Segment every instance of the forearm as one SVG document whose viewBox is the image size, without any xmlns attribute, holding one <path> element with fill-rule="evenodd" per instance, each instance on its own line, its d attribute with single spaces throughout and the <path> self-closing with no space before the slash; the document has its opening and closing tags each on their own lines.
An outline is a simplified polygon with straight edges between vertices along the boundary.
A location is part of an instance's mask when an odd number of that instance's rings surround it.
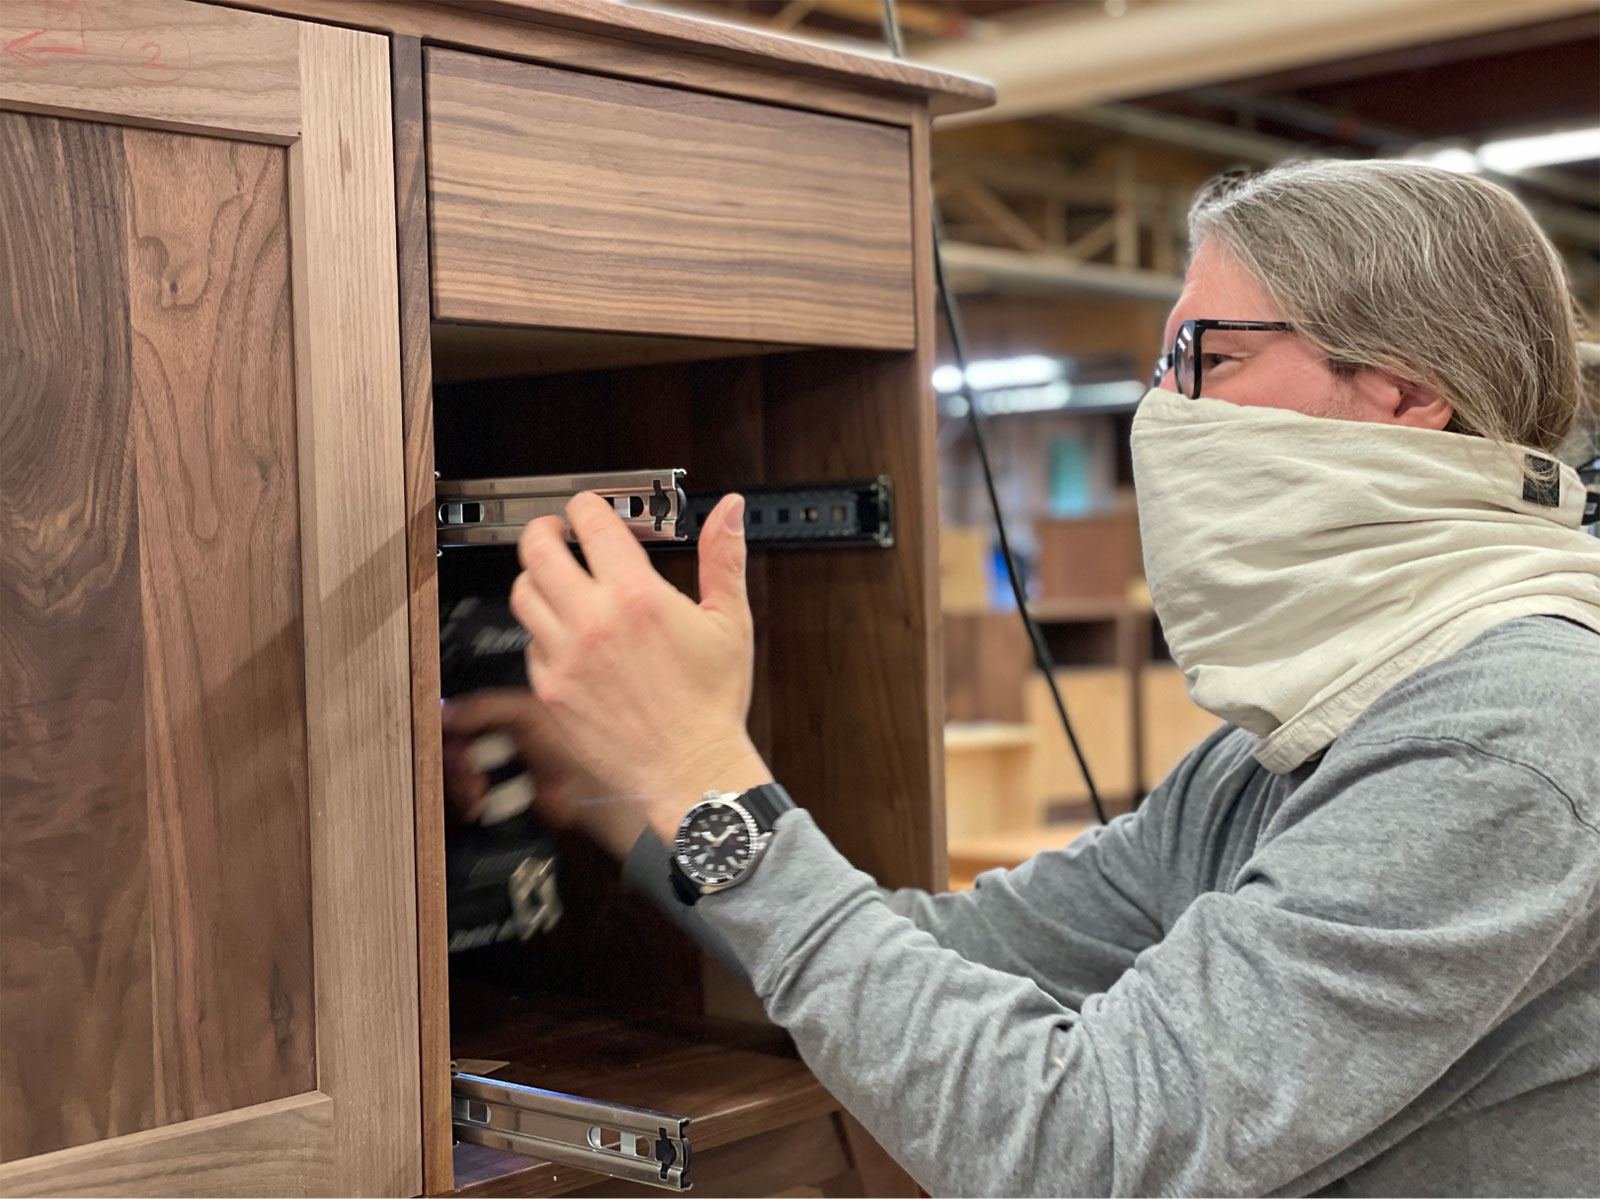
<svg viewBox="0 0 1600 1199">
<path fill-rule="evenodd" d="M 644 894 L 686 934 L 698 945 L 726 965 L 740 977 L 748 981 L 747 972 L 724 939 L 707 925 L 697 907 L 686 905 L 677 898 L 670 887 L 668 873 L 671 868 L 667 849 L 651 828 L 641 828 L 623 862 L 622 879 L 625 887 Z"/>
</svg>

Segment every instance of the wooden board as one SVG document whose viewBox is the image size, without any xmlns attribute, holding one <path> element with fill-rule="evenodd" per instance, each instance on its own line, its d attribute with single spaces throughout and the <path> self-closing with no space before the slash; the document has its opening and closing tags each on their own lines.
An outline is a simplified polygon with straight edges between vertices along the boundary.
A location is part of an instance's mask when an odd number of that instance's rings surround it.
<svg viewBox="0 0 1600 1199">
<path fill-rule="evenodd" d="M 1130 695 L 1137 675 L 1119 667 L 1105 668 L 1071 668 L 1056 670 L 1057 683 L 1094 782 L 1103 799 L 1123 806 L 1133 800 L 1137 762 Z M 1069 744 L 1044 675 L 1036 671 L 1026 680 L 1024 704 L 1027 724 L 1035 731 L 1032 795 L 1036 823 L 1044 823 L 1052 807 L 1085 802 L 1088 797 L 1081 770 Z"/>
<path fill-rule="evenodd" d="M 285 153 L 274 147 L 132 129 L 123 132 L 127 166 L 127 254 L 131 311 L 145 662 L 158 1123 L 172 1123 L 293 1095 L 315 1087 L 303 641 Z"/>
<path fill-rule="evenodd" d="M 597 30 L 649 44 L 665 41 L 688 43 L 716 57 L 743 58 L 754 56 L 767 60 L 773 69 L 786 69 L 802 75 L 835 73 L 929 95 L 939 112 L 985 107 L 994 102 L 993 89 L 984 82 L 884 57 L 849 53 L 804 39 L 783 37 L 734 25 L 699 20 L 680 14 L 628 7 L 620 10 L 594 0 L 456 0 L 459 6 L 492 13 L 505 13 L 582 30 Z"/>
<path fill-rule="evenodd" d="M 1032 793 L 1032 770 L 1037 734 L 1025 724 L 991 723 L 950 723 L 945 726 L 944 746 L 946 822 L 951 843 L 974 836 L 1032 827 L 1039 819 Z"/>
<path fill-rule="evenodd" d="M 908 135 L 901 129 L 445 50 L 426 51 L 430 193 L 435 318 L 803 344 L 902 347 L 913 345 Z"/>
<path fill-rule="evenodd" d="M 1024 682 L 1035 669 L 1033 651 L 1019 615 L 1015 611 L 955 612 L 946 611 L 942 615 L 944 643 L 945 703 L 947 721 L 995 720 L 1017 722 L 1023 719 Z"/>
<path fill-rule="evenodd" d="M 150 1128 L 155 1122 L 144 690 L 139 547 L 123 217 L 123 154 L 119 130 L 0 112 L 0 273 L 11 299 L 0 327 L 0 354 L 9 375 L 0 392 L 0 606 L 6 626 L 0 641 L 0 1161 Z"/>
<path fill-rule="evenodd" d="M 838 1110 L 838 1103 L 808 1071 L 780 1030 L 732 1023 L 674 1019 L 649 1010 L 622 1015 L 595 1015 L 585 1004 L 551 998 L 514 1000 L 502 995 L 499 1014 L 456 1042 L 457 1056 L 510 1061 L 494 1078 L 691 1118 L 691 1140 L 697 1155 Z M 465 1145 L 458 1148 L 457 1182 L 463 1194 L 558 1194 L 595 1180 L 590 1174 Z"/>
<path fill-rule="evenodd" d="M 980 81 L 945 75 L 929 75 L 919 67 L 874 56 L 842 53 L 812 42 L 778 37 L 658 11 L 643 14 L 630 6 L 586 2 L 586 19 L 570 20 L 571 9 L 542 11 L 530 6 L 478 10 L 420 0 L 227 0 L 232 6 L 281 12 L 388 33 L 422 37 L 432 42 L 630 78 L 636 78 L 903 125 L 910 124 L 914 112 L 929 104 L 935 114 L 992 104 L 993 89 Z M 633 24 L 641 15 L 650 27 L 642 29 Z"/>
<path fill-rule="evenodd" d="M 122 1137 L 104 1144 L 85 1145 L 9 1164 L 0 1175 L 0 1196 L 23 1196 L 44 1194 L 125 1197 L 300 1195 L 337 1194 L 329 1184 L 335 1168 L 330 1158 L 334 1101 L 325 1094 L 314 1092 Z"/>
<path fill-rule="evenodd" d="M 13 108 L 176 130 L 191 130 L 286 143 L 299 135 L 301 106 L 297 25 L 292 20 L 198 4 L 177 5 L 170 0 L 10 0 L 0 8 L 0 98 Z"/>
<path fill-rule="evenodd" d="M 1182 670 L 1170 663 L 1156 663 L 1144 666 L 1141 674 L 1142 774 L 1146 788 L 1157 786 L 1221 721 L 1214 715 L 1201 708 L 1190 699 Z"/>
<path fill-rule="evenodd" d="M 423 1182 L 425 1193 L 439 1193 L 454 1188 L 449 1119 L 449 985 L 447 959 L 440 658 L 435 503 L 433 393 L 421 42 L 403 35 L 390 40 L 393 95 L 406 503 L 411 697 L 415 804 Z"/>
<path fill-rule="evenodd" d="M 304 135 L 291 149 L 295 328 L 302 511 L 312 514 L 305 527 L 302 580 L 306 617 L 308 752 L 314 819 L 312 841 L 319 1088 L 339 1098 L 334 1123 L 335 1190 L 342 1193 L 417 1193 L 421 1185 L 418 977 L 405 483 L 400 370 L 394 176 L 388 49 L 382 38 L 328 26 L 300 25 Z"/>
<path fill-rule="evenodd" d="M 718 359 L 794 350 L 797 346 L 737 341 L 510 326 L 439 323 L 432 325 L 433 380 L 439 384 Z"/>
</svg>

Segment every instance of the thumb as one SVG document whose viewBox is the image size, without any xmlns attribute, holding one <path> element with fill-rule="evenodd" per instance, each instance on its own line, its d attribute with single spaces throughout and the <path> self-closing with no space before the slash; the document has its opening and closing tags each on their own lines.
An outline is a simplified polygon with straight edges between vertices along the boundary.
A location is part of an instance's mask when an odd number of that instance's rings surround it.
<svg viewBox="0 0 1600 1199">
<path fill-rule="evenodd" d="M 715 611 L 749 617 L 745 573 L 747 552 L 744 528 L 745 503 L 741 495 L 731 494 L 723 497 L 704 522 L 698 544 L 701 607 Z"/>
</svg>

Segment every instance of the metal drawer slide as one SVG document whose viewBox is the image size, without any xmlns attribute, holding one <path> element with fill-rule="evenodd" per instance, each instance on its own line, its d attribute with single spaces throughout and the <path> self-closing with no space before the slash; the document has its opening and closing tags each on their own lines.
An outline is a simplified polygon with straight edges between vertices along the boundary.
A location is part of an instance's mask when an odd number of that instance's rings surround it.
<svg viewBox="0 0 1600 1199">
<path fill-rule="evenodd" d="M 684 538 L 678 524 L 687 504 L 681 483 L 685 473 L 681 468 L 605 474 L 505 477 L 470 480 L 436 480 L 438 544 L 441 548 L 472 545 L 515 545 L 528 522 L 541 516 L 563 516 L 567 503 L 580 492 L 591 491 L 610 501 L 618 515 L 642 541 L 676 541 Z"/>
<path fill-rule="evenodd" d="M 595 1101 L 470 1074 L 452 1072 L 452 1122 L 456 1139 L 675 1191 L 690 1190 L 689 1118 Z"/>
</svg>

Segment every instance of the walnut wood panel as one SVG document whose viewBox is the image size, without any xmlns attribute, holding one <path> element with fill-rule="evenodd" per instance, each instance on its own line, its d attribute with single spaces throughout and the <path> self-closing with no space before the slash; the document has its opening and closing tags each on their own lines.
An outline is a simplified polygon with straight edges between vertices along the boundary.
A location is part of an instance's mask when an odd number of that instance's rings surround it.
<svg viewBox="0 0 1600 1199">
<path fill-rule="evenodd" d="M 337 1098 L 333 1127 L 336 1192 L 415 1194 L 421 1189 L 418 969 L 404 450 L 401 396 L 393 144 L 388 48 L 379 36 L 304 23 L 301 34 L 302 138 L 291 147 L 291 210 L 303 550 L 309 770 L 313 812 L 312 859 L 319 1089 Z"/>
<path fill-rule="evenodd" d="M 630 6 L 619 10 L 596 0 L 452 0 L 454 6 L 492 13 L 507 13 L 581 30 L 596 30 L 647 43 L 685 43 L 713 56 L 739 59 L 756 58 L 803 75 L 838 75 L 857 80 L 869 80 L 929 98 L 935 113 L 953 112 L 992 105 L 995 90 L 987 83 L 889 58 L 852 54 L 802 39 L 786 38 L 725 23 L 700 21 L 682 15 Z"/>
<path fill-rule="evenodd" d="M 450 1117 L 447 921 L 444 869 L 444 824 L 436 534 L 431 343 L 422 52 L 419 39 L 398 35 L 391 39 L 403 424 L 405 456 L 413 756 L 415 803 L 423 1167 L 423 1190 L 433 1195 L 453 1188 Z"/>
<path fill-rule="evenodd" d="M 170 129 L 183 129 L 286 142 L 299 135 L 301 109 L 297 23 L 270 16 L 169 0 L 12 0 L 0 7 L 0 100 L 14 108 Z"/>
<path fill-rule="evenodd" d="M 654 11 L 645 16 L 649 29 L 636 26 L 639 9 L 587 0 L 580 19 L 569 5 L 471 6 L 427 0 L 222 0 L 232 6 L 291 14 L 387 33 L 422 37 L 430 42 L 554 64 L 899 124 L 909 124 L 914 112 L 929 105 L 935 114 L 986 107 L 994 103 L 994 89 L 987 83 L 874 56 L 837 51 L 821 45 Z M 655 18 L 666 18 L 667 26 L 654 25 Z"/>
<path fill-rule="evenodd" d="M 909 159 L 904 129 L 449 51 L 426 52 L 435 318 L 795 343 L 898 347 L 913 345 Z"/>
<path fill-rule="evenodd" d="M 154 1123 L 143 651 L 140 611 L 138 510 L 132 431 L 120 131 L 105 127 L 0 112 L 0 277 L 7 293 L 0 345 L 7 378 L 0 390 L 0 759 L 0 1161 L 145 1129 Z"/>
<path fill-rule="evenodd" d="M 122 1137 L 110 1142 L 62 1150 L 11 1163 L 0 1170 L 0 1196 L 69 1195 L 128 1197 L 298 1195 L 332 1194 L 333 1163 L 330 1158 L 334 1101 L 326 1095 L 315 1092 Z"/>
<path fill-rule="evenodd" d="M 123 133 L 127 166 L 127 227 L 144 621 L 158 1123 L 167 1124 L 289 1096 L 315 1088 L 304 680 L 285 152 L 276 147 L 132 129 Z"/>
<path fill-rule="evenodd" d="M 800 347 L 765 343 L 509 326 L 440 323 L 432 325 L 433 379 L 438 384 L 718 359 L 792 350 Z"/>
<path fill-rule="evenodd" d="M 938 601 L 937 472 L 934 443 L 932 234 L 928 195 L 927 124 L 921 120 L 912 130 L 912 180 L 909 194 L 915 233 L 917 347 L 907 354 L 814 352 L 764 359 L 767 472 L 773 482 L 889 474 L 895 486 L 897 544 L 890 550 L 842 550 L 816 555 L 772 556 L 767 563 L 769 672 L 785 684 L 774 700 L 772 767 L 846 855 L 885 885 L 943 889 L 946 883 L 942 745 L 942 671 Z"/>
<path fill-rule="evenodd" d="M 752 59 L 748 61 L 717 57 L 676 43 L 634 40 L 536 22 L 521 15 L 502 16 L 444 7 L 426 0 L 225 0 L 233 6 L 291 14 L 394 35 L 416 37 L 432 43 L 554 65 L 906 126 L 924 101 L 914 93 L 879 90 L 876 85 L 846 78 L 832 79 L 824 75 L 795 75 Z"/>
<path fill-rule="evenodd" d="M 768 474 L 774 482 L 890 474 L 895 486 L 896 545 L 891 549 L 847 549 L 768 556 L 767 633 L 771 674 L 784 682 L 773 698 L 771 768 L 845 855 L 885 886 L 941 887 L 944 873 L 940 744 L 931 731 L 942 712 L 936 646 L 938 610 L 926 560 L 938 551 L 926 528 L 928 510 L 936 504 L 933 477 L 921 451 L 921 398 L 909 372 L 911 355 L 814 353 L 770 358 L 765 364 Z"/>
</svg>

